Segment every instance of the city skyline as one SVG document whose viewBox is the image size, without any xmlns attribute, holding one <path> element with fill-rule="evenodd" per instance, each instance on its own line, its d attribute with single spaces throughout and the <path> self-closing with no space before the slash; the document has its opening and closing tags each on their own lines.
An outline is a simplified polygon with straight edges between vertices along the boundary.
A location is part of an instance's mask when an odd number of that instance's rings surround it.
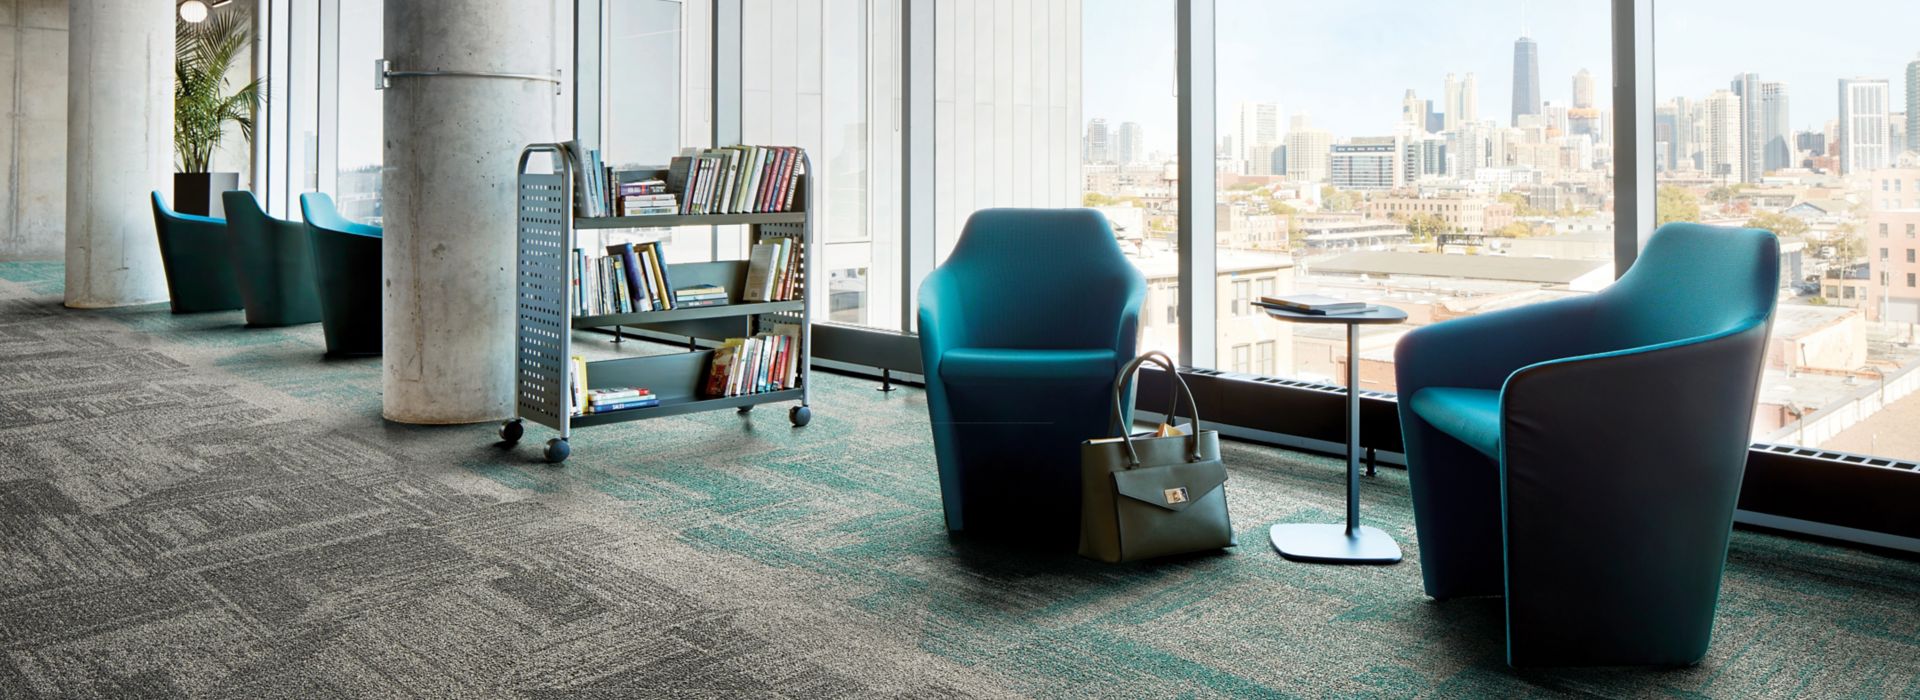
<svg viewBox="0 0 1920 700">
<path fill-rule="evenodd" d="M 1514 0 L 1495 0 L 1459 5 L 1337 5 L 1219 0 L 1217 16 L 1217 103 L 1223 126 L 1234 103 L 1274 102 L 1287 117 L 1304 111 L 1338 139 L 1393 133 L 1407 88 L 1443 109 L 1445 75 L 1475 73 L 1479 82 L 1478 116 L 1510 114 L 1515 41 L 1524 34 L 1536 42 L 1541 101 L 1563 106 L 1573 103 L 1573 77 L 1584 68 L 1593 76 L 1598 107 L 1612 107 L 1611 35 L 1591 28 L 1610 26 L 1609 3 L 1538 4 Z M 1907 104 L 1905 70 L 1920 54 L 1920 41 L 1911 37 L 1911 22 L 1874 22 L 1855 27 L 1846 46 L 1806 52 L 1804 28 L 1790 23 L 1751 22 L 1738 33 L 1716 31 L 1717 42 L 1687 42 L 1662 37 L 1695 36 L 1683 31 L 1656 32 L 1655 104 L 1677 97 L 1702 99 L 1742 73 L 1756 73 L 1794 93 L 1786 131 L 1818 131 L 1838 114 L 1837 100 L 1830 98 L 1840 78 L 1887 78 L 1894 106 Z M 1094 116 L 1139 122 L 1148 136 L 1147 151 L 1172 152 L 1175 127 L 1174 3 L 1170 0 L 1112 0 L 1083 6 L 1085 35 L 1112 38 L 1083 46 L 1083 121 Z M 1726 27 L 1729 21 L 1723 8 L 1663 2 L 1656 7 L 1655 24 L 1669 28 Z M 1781 0 L 1755 0 L 1741 10 L 1756 17 L 1792 15 L 1800 7 Z M 1866 16 L 1920 15 L 1911 3 L 1874 0 L 1851 4 L 1873 9 Z M 1252 27 L 1313 27 L 1313 32 L 1251 34 Z M 1480 21 L 1488 17 L 1512 18 L 1510 23 Z"/>
</svg>

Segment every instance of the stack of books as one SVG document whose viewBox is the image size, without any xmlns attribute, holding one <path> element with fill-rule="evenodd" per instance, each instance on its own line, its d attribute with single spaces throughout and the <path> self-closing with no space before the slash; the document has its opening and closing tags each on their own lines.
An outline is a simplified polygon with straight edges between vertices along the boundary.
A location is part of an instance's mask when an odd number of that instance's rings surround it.
<svg viewBox="0 0 1920 700">
<path fill-rule="evenodd" d="M 691 215 L 704 214 L 751 213 L 791 211 L 804 173 L 802 150 L 795 147 L 770 147 L 738 145 L 692 152 L 673 158 L 668 168 L 667 183 L 669 191 L 680 193 L 678 213 Z"/>
<path fill-rule="evenodd" d="M 680 288 L 674 291 L 674 303 L 677 308 L 694 308 L 708 306 L 726 305 L 729 300 L 725 289 L 717 285 L 705 284 Z"/>
<path fill-rule="evenodd" d="M 676 197 L 668 191 L 666 181 L 658 179 L 647 179 L 630 182 L 614 182 L 617 210 L 621 216 L 671 215 L 679 212 Z"/>
<path fill-rule="evenodd" d="M 705 392 L 711 397 L 724 397 L 777 391 L 795 388 L 798 384 L 799 335 L 797 325 L 777 324 L 775 332 L 747 338 L 730 338 L 714 353 Z"/>
<path fill-rule="evenodd" d="M 800 292 L 801 258 L 798 239 L 768 233 L 760 243 L 753 245 L 749 254 L 749 267 L 743 295 L 744 300 L 752 302 L 784 301 L 797 299 Z"/>
<path fill-rule="evenodd" d="M 607 246 L 605 256 L 593 256 L 585 249 L 573 250 L 574 280 L 574 313 L 583 316 L 670 310 L 679 307 L 675 294 L 671 294 L 670 266 L 664 261 L 662 245 L 657 241 L 639 243 L 621 243 Z"/>
<path fill-rule="evenodd" d="M 598 414 L 630 409 L 650 407 L 659 405 L 659 399 L 647 389 L 634 387 L 589 389 L 587 393 L 586 414 Z"/>
<path fill-rule="evenodd" d="M 1320 294 L 1290 294 L 1277 296 L 1262 296 L 1255 303 L 1261 306 L 1298 313 L 1318 315 L 1349 315 L 1366 313 L 1377 310 L 1377 306 L 1362 301 L 1346 300 Z"/>
</svg>

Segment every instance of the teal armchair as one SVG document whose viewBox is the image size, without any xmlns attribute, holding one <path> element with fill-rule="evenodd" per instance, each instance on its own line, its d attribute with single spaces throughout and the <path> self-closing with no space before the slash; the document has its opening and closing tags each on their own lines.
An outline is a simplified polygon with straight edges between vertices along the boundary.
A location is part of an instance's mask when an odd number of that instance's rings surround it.
<svg viewBox="0 0 1920 700">
<path fill-rule="evenodd" d="M 1505 596 L 1508 662 L 1513 665 L 1686 665 L 1698 661 L 1707 651 L 1732 519 L 1744 471 L 1761 371 L 1779 287 L 1778 239 L 1767 231 L 1677 223 L 1660 227 L 1628 272 L 1602 293 L 1434 324 L 1408 333 L 1395 351 L 1399 404 L 1425 588 L 1431 597 Z"/>
<path fill-rule="evenodd" d="M 311 192 L 300 195 L 302 211 L 311 245 L 328 356 L 374 356 L 382 353 L 382 228 L 349 221 L 340 215 L 331 198 L 323 193 Z"/>
<path fill-rule="evenodd" d="M 231 259 L 227 251 L 227 223 L 220 219 L 178 213 L 168 208 L 160 192 L 154 191 L 151 199 L 164 273 L 169 289 L 172 311 L 177 314 L 239 309 L 243 304 Z"/>
<path fill-rule="evenodd" d="M 945 518 L 949 529 L 1009 531 L 1042 543 L 1070 543 L 1078 528 L 1080 442 L 1113 434 L 1111 386 L 1120 367 L 1134 356 L 1146 285 L 1140 272 L 1124 257 L 1104 216 L 1090 209 L 987 209 L 972 214 L 949 258 L 925 278 L 919 293 L 919 338 Z"/>
<path fill-rule="evenodd" d="M 241 190 L 222 193 L 222 199 L 228 218 L 229 252 L 238 275 L 247 325 L 256 327 L 296 325 L 320 321 L 311 249 L 303 223 L 275 219 L 266 214 L 252 192 Z"/>
</svg>

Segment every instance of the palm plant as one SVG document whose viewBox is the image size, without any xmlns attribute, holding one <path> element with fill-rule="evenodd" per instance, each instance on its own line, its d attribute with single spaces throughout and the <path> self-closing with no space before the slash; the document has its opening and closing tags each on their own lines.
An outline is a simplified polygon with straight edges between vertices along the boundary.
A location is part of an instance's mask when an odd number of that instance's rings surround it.
<svg viewBox="0 0 1920 700">
<path fill-rule="evenodd" d="M 236 125 L 247 144 L 253 142 L 254 111 L 264 100 L 263 80 L 257 78 L 228 94 L 229 73 L 251 41 L 251 22 L 243 12 L 218 12 L 201 23 L 179 23 L 176 31 L 175 144 L 181 173 L 204 173 L 209 171 L 214 154 L 223 138 L 228 124 Z"/>
</svg>

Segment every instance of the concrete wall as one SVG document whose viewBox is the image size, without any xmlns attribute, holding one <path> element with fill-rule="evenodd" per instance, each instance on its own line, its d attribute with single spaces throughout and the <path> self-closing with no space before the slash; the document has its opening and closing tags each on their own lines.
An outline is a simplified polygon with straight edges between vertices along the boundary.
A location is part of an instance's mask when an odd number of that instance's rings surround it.
<svg viewBox="0 0 1920 700">
<path fill-rule="evenodd" d="M 0 0 L 0 93 L 0 260 L 59 259 L 64 256 L 64 235 L 67 147 L 68 8 L 66 0 Z"/>
</svg>

